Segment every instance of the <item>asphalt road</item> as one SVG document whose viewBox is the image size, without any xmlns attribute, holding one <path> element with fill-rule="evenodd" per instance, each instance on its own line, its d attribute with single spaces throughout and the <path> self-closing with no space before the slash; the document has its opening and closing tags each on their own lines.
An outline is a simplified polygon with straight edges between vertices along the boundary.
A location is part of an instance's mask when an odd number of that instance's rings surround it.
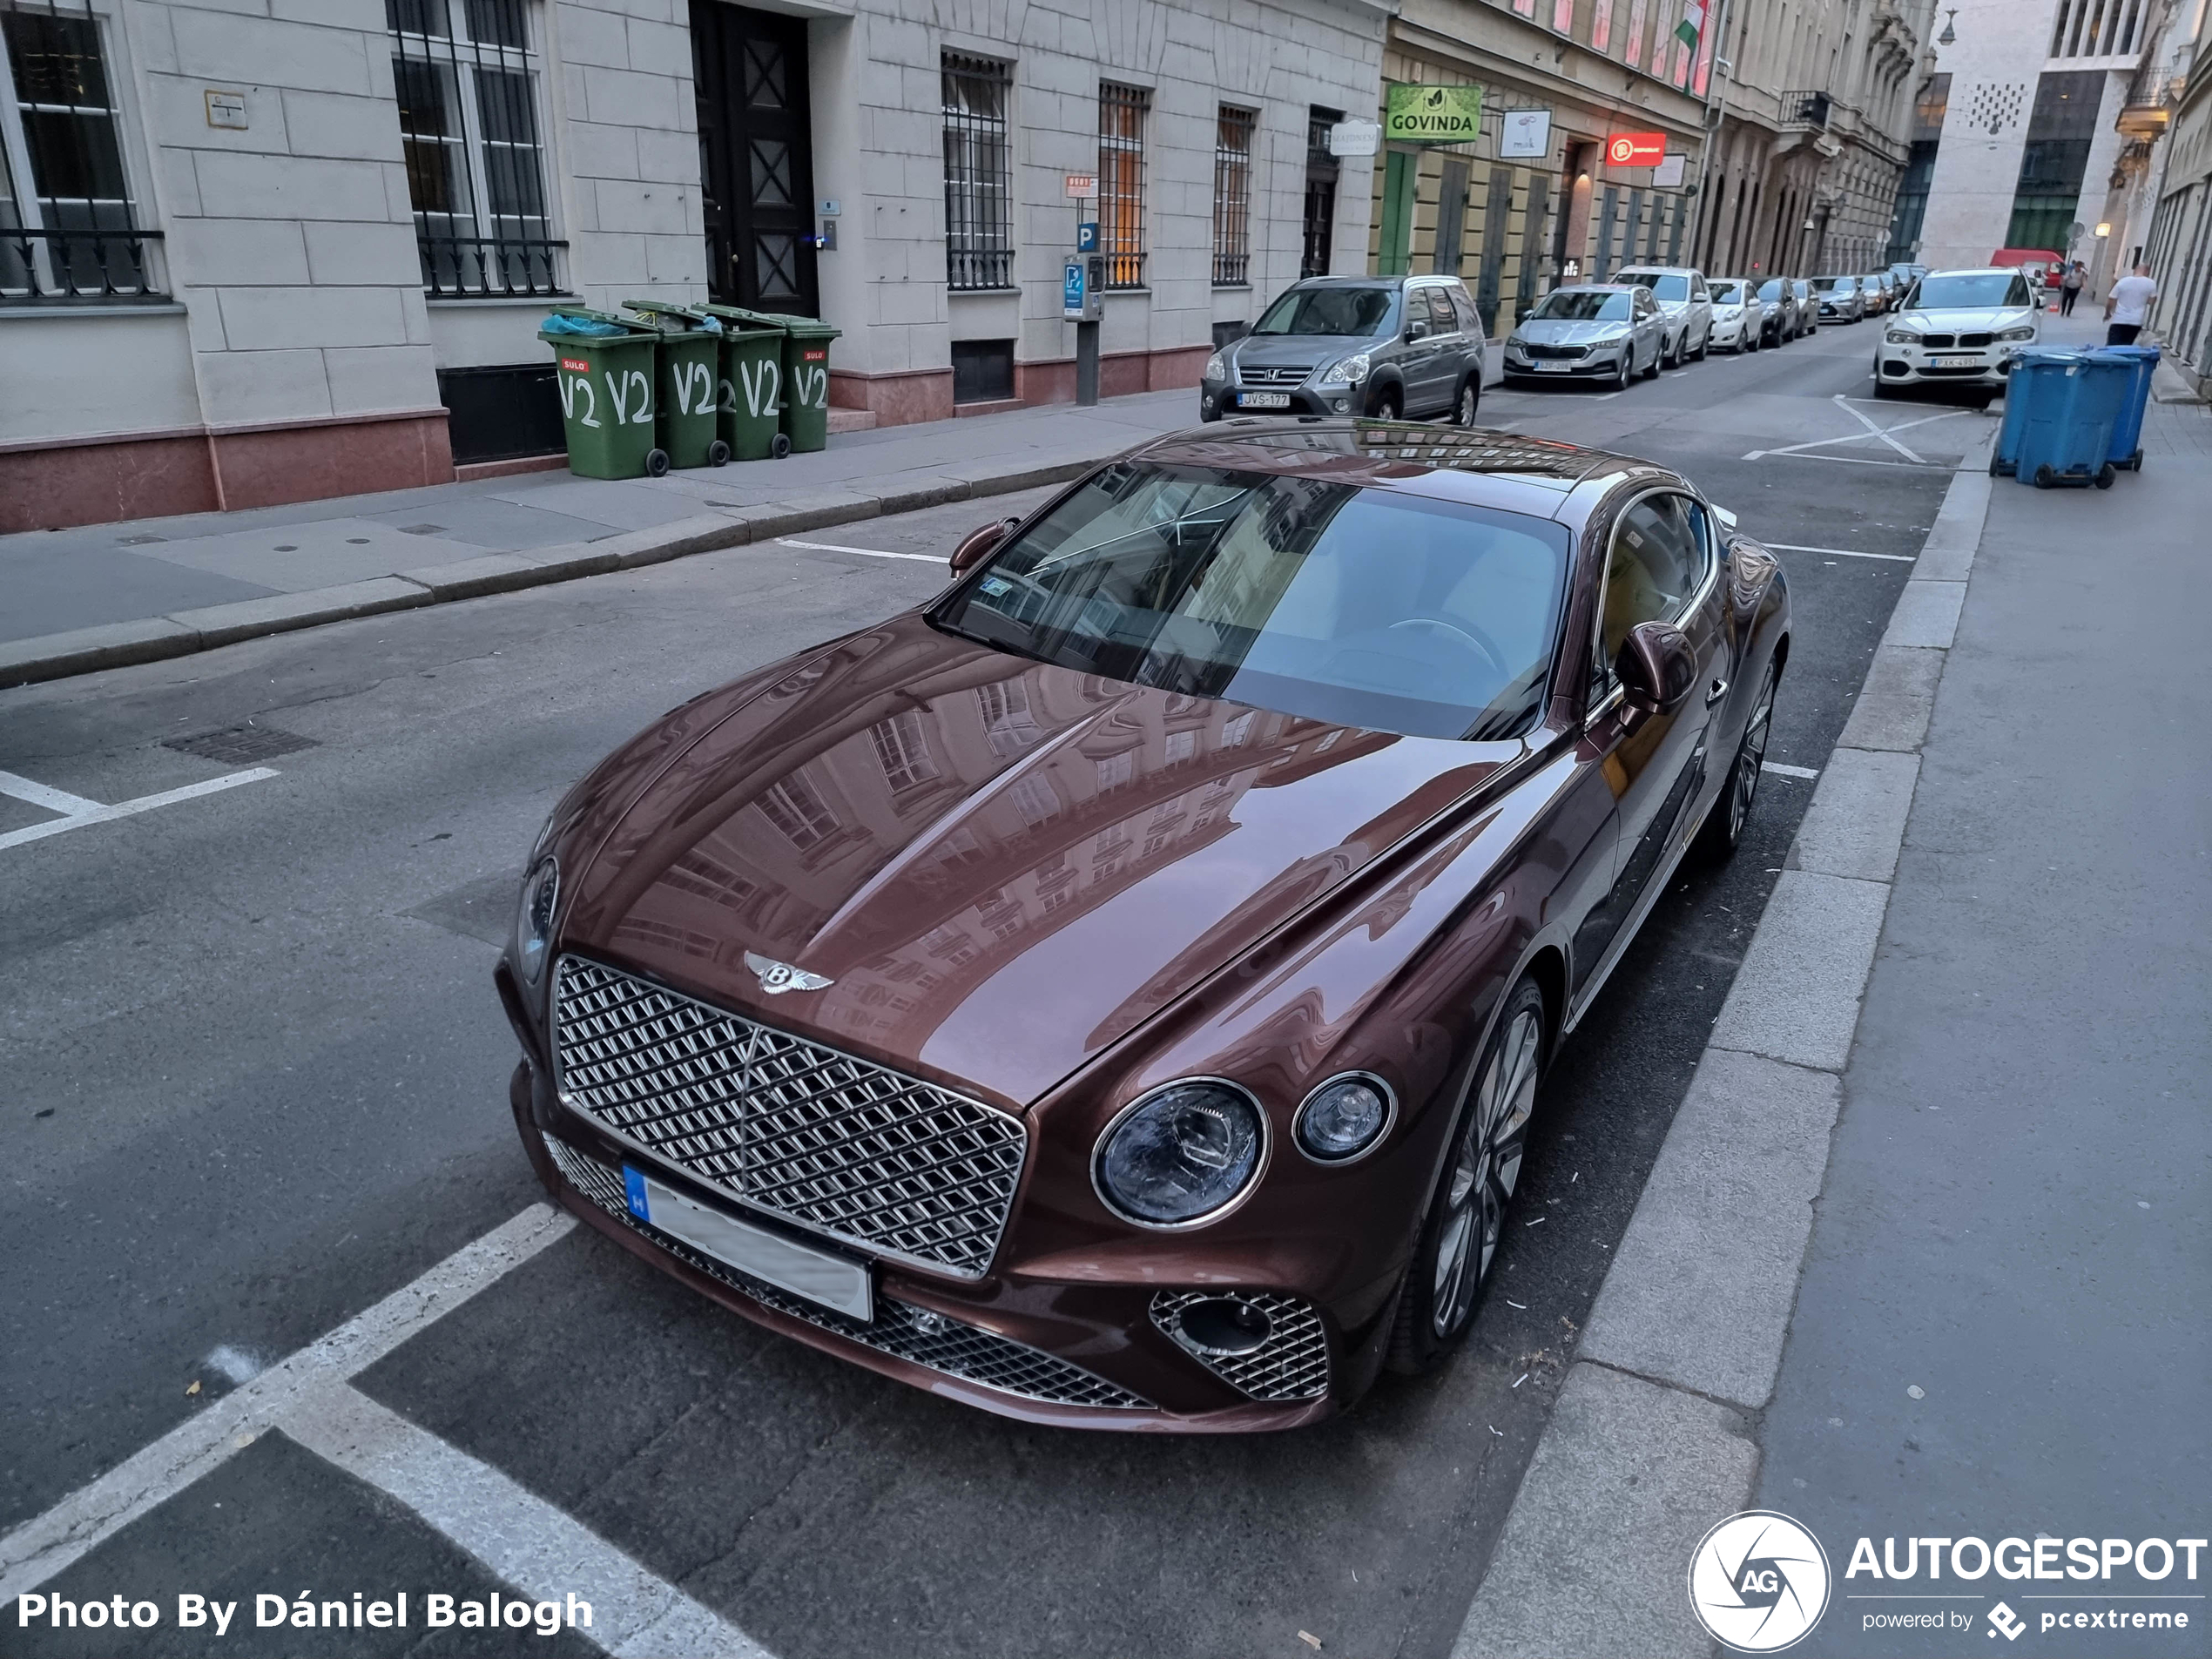
<svg viewBox="0 0 2212 1659">
<path fill-rule="evenodd" d="M 128 801 L 263 764 L 276 775 L 0 852 L 0 1139 L 10 1176 L 1 1216 L 0 1528 L 24 1521 L 541 1196 L 515 1141 L 504 1094 L 514 1045 L 489 983 L 521 858 L 554 799 L 602 753 L 664 710 L 739 671 L 927 598 L 942 567 L 833 550 L 943 553 L 962 530 L 1035 496 L 937 509 L 610 577 L 254 642 L 195 658 L 0 693 L 0 769 L 96 801 Z M 1810 796 L 1809 780 L 1770 772 L 1743 850 L 1725 870 L 1685 869 L 1548 1082 L 1496 1288 L 1467 1350 L 1438 1376 L 1385 1383 L 1347 1417 L 1289 1437 L 1165 1440 L 1035 1430 L 949 1405 L 825 1358 L 715 1310 L 589 1233 L 570 1235 L 360 1377 L 361 1391 L 552 1503 L 781 1656 L 1310 1653 L 1441 1655 L 1463 1617 L 1571 1349 Z M 1955 462 L 1987 428 L 1966 408 L 1864 402 L 1873 326 L 1690 368 L 1611 398 L 1570 388 L 1488 394 L 1484 420 L 1677 465 L 1784 553 L 1797 620 L 1769 762 L 1817 772 L 1833 743 Z M 483 1568 L 394 1500 L 273 1433 L 93 1550 L 45 1588 L 70 1598 L 279 1592 L 497 1588 Z M 9 1613 L 8 1652 L 201 1652 L 205 1633 L 17 1630 Z M 265 760 L 207 759 L 164 744 L 243 725 L 305 743 Z M 445 1651 L 425 1632 L 322 1635 L 316 1652 Z M 223 1652 L 300 1651 L 287 1631 L 233 1629 Z M 0 837 L 49 814 L 0 798 Z M 518 1652 L 579 1649 L 517 1633 Z"/>
</svg>

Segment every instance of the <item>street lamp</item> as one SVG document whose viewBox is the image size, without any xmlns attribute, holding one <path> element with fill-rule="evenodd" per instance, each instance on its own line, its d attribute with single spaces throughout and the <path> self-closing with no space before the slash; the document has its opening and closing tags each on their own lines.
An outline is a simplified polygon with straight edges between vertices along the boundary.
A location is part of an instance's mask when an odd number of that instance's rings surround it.
<svg viewBox="0 0 2212 1659">
<path fill-rule="evenodd" d="M 1947 21 L 1943 30 L 1937 37 L 1937 44 L 1946 46 L 1955 44 L 1956 37 L 1954 25 L 1957 8 L 1949 8 L 1946 12 Z"/>
</svg>

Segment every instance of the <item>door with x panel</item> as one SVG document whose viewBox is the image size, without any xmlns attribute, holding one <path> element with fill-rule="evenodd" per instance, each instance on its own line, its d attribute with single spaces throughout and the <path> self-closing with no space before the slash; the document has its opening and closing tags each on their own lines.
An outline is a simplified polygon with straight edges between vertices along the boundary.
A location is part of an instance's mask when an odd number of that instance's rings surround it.
<svg viewBox="0 0 2212 1659">
<path fill-rule="evenodd" d="M 819 316 L 814 248 L 809 243 L 813 204 L 806 25 L 803 20 L 745 9 L 718 0 L 691 0 L 691 15 L 710 292 L 716 302 Z"/>
</svg>

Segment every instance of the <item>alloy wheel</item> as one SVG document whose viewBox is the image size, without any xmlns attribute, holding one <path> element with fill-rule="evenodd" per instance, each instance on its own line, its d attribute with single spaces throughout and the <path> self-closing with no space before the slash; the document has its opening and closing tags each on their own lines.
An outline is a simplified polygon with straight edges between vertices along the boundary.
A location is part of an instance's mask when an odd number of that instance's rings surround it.
<svg viewBox="0 0 2212 1659">
<path fill-rule="evenodd" d="M 1461 388 L 1453 417 L 1453 423 L 1461 427 L 1471 427 L 1475 423 L 1479 398 L 1479 388 L 1471 375 Z"/>
<path fill-rule="evenodd" d="M 1431 1333 L 1439 1339 L 1451 1339 L 1469 1317 L 1476 1293 L 1489 1271 L 1500 1239 L 1504 1212 L 1516 1184 L 1538 1080 L 1542 1022 L 1534 1008 L 1516 1009 L 1481 1078 L 1447 1179 L 1444 1217 L 1435 1258 L 1430 1300 Z"/>
<path fill-rule="evenodd" d="M 1750 715 L 1730 782 L 1728 813 L 1728 841 L 1732 846 L 1739 840 L 1754 800 L 1769 738 L 1777 680 L 1775 672 L 1770 666 L 1762 683 L 1758 698 Z"/>
</svg>

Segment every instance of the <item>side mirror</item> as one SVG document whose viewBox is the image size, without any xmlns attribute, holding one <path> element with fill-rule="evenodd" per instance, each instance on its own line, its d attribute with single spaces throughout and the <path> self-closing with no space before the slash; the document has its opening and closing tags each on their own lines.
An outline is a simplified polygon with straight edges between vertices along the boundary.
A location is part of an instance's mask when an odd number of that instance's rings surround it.
<svg viewBox="0 0 2212 1659">
<path fill-rule="evenodd" d="M 1738 530 L 1738 516 L 1730 510 L 1716 506 L 1711 506 L 1710 510 L 1725 532 L 1732 534 Z"/>
<path fill-rule="evenodd" d="M 966 536 L 956 547 L 950 556 L 949 564 L 954 576 L 964 574 L 999 545 L 1020 520 L 1010 516 L 981 527 Z"/>
<path fill-rule="evenodd" d="M 1647 714 L 1670 714 L 1684 702 L 1693 688 L 1696 673 L 1695 655 L 1684 633 L 1672 624 L 1649 620 L 1632 627 L 1616 658 L 1615 671 L 1622 685 L 1628 706 Z"/>
</svg>

